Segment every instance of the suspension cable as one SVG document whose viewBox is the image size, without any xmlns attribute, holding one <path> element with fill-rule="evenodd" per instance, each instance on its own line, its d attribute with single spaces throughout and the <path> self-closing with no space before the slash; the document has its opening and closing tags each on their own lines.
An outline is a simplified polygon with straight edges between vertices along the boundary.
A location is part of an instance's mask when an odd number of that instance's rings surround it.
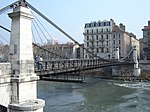
<svg viewBox="0 0 150 112">
<path fill-rule="evenodd" d="M 32 32 L 33 41 L 36 43 L 35 34 L 34 36 L 33 28 L 32 30 L 31 28 Z"/>
<path fill-rule="evenodd" d="M 22 0 L 19 0 L 15 2 L 1 9 L 0 10 L 0 14 L 2 14 L 7 11 L 15 7 L 15 4 L 16 6 L 19 2 L 20 4 Z"/>
<path fill-rule="evenodd" d="M 43 44 L 44 44 L 40 34 L 39 33 L 35 25 L 34 20 L 32 21 L 34 22 L 32 22 L 36 32 L 37 32 L 38 35 L 42 43 Z"/>
<path fill-rule="evenodd" d="M 42 24 L 39 19 L 35 16 L 35 15 L 31 10 L 31 12 L 36 20 L 39 22 L 42 27 L 50 37 L 53 41 L 54 39 L 46 29 Z"/>
<path fill-rule="evenodd" d="M 1 25 L 0 26 L 0 27 L 6 31 L 11 32 L 9 29 Z"/>
<path fill-rule="evenodd" d="M 82 46 L 81 45 L 81 44 L 77 42 L 74 38 L 64 31 L 58 26 L 44 15 L 35 8 L 30 4 L 26 1 L 25 0 L 25 5 L 26 3 L 29 8 L 30 8 L 44 19 L 50 24 L 53 26 L 63 34 L 73 41 L 78 45 L 88 52 L 89 53 L 93 55 L 95 57 L 102 59 L 104 61 L 110 61 L 105 59 L 103 58 L 102 58 L 99 56 L 91 52 L 87 49 Z"/>
<path fill-rule="evenodd" d="M 133 49 L 134 48 L 132 48 L 129 53 L 128 53 L 126 57 L 125 57 L 120 60 L 124 60 L 132 53 Z"/>
<path fill-rule="evenodd" d="M 40 27 L 38 23 L 34 20 L 35 24 L 36 24 L 40 31 L 46 39 L 47 41 L 48 39 Z"/>
<path fill-rule="evenodd" d="M 59 57 L 66 59 L 68 59 L 68 58 L 57 54 L 50 51 L 49 50 L 39 46 L 40 45 L 38 45 L 34 43 L 32 43 L 33 45 L 48 52 L 49 53 L 53 54 Z M 2 26 L 1 28 L 2 28 L 8 32 L 11 32 L 11 30 L 9 30 L 9 29 Z"/>
<path fill-rule="evenodd" d="M 0 36 L 1 38 L 9 44 L 9 43 L 1 34 Z"/>
</svg>

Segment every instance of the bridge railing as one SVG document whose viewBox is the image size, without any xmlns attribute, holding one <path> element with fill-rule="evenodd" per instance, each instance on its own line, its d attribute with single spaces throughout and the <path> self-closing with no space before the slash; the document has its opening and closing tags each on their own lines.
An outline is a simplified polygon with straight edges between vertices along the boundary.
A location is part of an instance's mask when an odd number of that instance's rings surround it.
<svg viewBox="0 0 150 112">
<path fill-rule="evenodd" d="M 80 69 L 88 67 L 91 67 L 103 65 L 110 63 L 112 62 L 102 60 L 100 59 L 64 59 L 62 60 L 47 60 L 43 61 L 35 62 L 35 71 L 48 70 L 52 70 L 52 71 L 56 70 L 69 69 Z"/>
</svg>

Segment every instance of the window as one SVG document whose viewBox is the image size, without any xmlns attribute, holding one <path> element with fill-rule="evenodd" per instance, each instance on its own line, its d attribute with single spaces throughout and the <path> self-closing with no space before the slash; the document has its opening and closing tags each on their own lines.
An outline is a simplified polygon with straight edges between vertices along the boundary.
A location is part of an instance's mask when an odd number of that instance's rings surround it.
<svg viewBox="0 0 150 112">
<path fill-rule="evenodd" d="M 89 36 L 87 36 L 87 40 L 89 40 Z"/>
<path fill-rule="evenodd" d="M 97 48 L 98 46 L 98 40 L 96 44 L 97 44 Z"/>
<path fill-rule="evenodd" d="M 98 29 L 96 30 L 97 32 L 98 34 Z"/>
<path fill-rule="evenodd" d="M 88 27 L 87 23 L 86 25 L 85 23 L 85 28 Z"/>
<path fill-rule="evenodd" d="M 99 49 L 97 47 L 96 52 L 99 53 Z"/>
<path fill-rule="evenodd" d="M 106 22 L 104 22 L 104 26 L 106 26 Z"/>
<path fill-rule="evenodd" d="M 93 34 L 93 29 L 92 32 Z"/>
<path fill-rule="evenodd" d="M 115 39 L 113 42 L 115 46 Z"/>
<path fill-rule="evenodd" d="M 99 26 L 101 26 L 101 23 L 99 23 Z"/>
<path fill-rule="evenodd" d="M 101 29 L 101 32 L 103 32 L 103 29 Z"/>
<path fill-rule="evenodd" d="M 118 34 L 120 40 L 121 37 L 121 34 Z"/>
<path fill-rule="evenodd" d="M 104 53 L 104 48 L 101 48 L 101 53 Z"/>
<path fill-rule="evenodd" d="M 89 42 L 87 42 L 87 47 L 89 47 Z"/>
<path fill-rule="evenodd" d="M 87 30 L 87 35 L 89 32 L 89 30 Z"/>
<path fill-rule="evenodd" d="M 106 39 L 108 39 L 108 37 L 110 36 L 106 35 Z"/>
<path fill-rule="evenodd" d="M 98 35 L 96 35 L 96 40 L 98 40 Z"/>
<path fill-rule="evenodd" d="M 94 40 L 94 36 L 92 34 L 92 42 Z"/>
<path fill-rule="evenodd" d="M 108 45 L 108 40 L 107 42 L 107 47 Z"/>
<path fill-rule="evenodd" d="M 91 27 L 91 24 L 89 24 L 89 27 Z"/>
<path fill-rule="evenodd" d="M 110 22 L 108 22 L 107 21 L 106 26 L 110 26 Z"/>
<path fill-rule="evenodd" d="M 113 39 L 115 39 L 115 33 L 113 36 Z"/>
<path fill-rule="evenodd" d="M 121 46 L 119 46 L 119 51 L 121 51 Z"/>
<path fill-rule="evenodd" d="M 121 40 L 119 40 L 119 45 L 121 45 Z"/>
<path fill-rule="evenodd" d="M 101 39 L 103 39 L 103 35 L 101 35 Z"/>
<path fill-rule="evenodd" d="M 106 31 L 109 32 L 109 29 L 107 27 Z"/>
<path fill-rule="evenodd" d="M 87 58 L 87 55 L 85 55 L 85 58 Z"/>
</svg>

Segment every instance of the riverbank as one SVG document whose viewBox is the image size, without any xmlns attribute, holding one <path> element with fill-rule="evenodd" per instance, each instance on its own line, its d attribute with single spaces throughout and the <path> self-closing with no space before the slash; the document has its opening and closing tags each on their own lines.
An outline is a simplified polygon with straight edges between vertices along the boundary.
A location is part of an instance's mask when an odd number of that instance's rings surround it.
<svg viewBox="0 0 150 112">
<path fill-rule="evenodd" d="M 114 76 L 116 77 L 112 76 L 110 69 L 107 70 L 107 69 L 102 70 L 104 69 L 97 69 L 99 70 L 95 70 L 85 71 L 80 74 L 91 77 L 97 77 L 103 79 L 110 79 L 119 80 L 134 81 L 150 81 L 150 70 L 146 70 L 142 69 L 141 71 L 141 75 L 138 77 L 133 77 L 125 76 L 119 77 L 121 76 L 118 77 Z"/>
</svg>

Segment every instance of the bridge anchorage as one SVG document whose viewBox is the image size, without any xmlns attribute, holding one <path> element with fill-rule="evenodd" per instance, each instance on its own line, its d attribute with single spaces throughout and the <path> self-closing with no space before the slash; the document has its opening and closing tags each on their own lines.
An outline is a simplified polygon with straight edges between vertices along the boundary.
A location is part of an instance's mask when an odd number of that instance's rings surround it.
<svg viewBox="0 0 150 112">
<path fill-rule="evenodd" d="M 136 46 L 133 46 L 133 48 L 129 53 L 127 56 L 127 57 L 132 54 L 133 60 L 132 59 L 132 63 L 131 65 L 128 61 L 127 64 L 128 62 L 128 66 L 123 65 L 117 66 L 113 66 L 112 69 L 112 76 L 116 77 L 117 78 L 121 78 L 122 80 L 123 76 L 125 78 L 131 78 L 129 79 L 135 78 L 139 78 L 139 77 L 141 73 L 141 68 L 140 70 L 137 58 L 137 53 Z M 119 50 L 117 49 L 115 53 L 116 56 L 115 56 L 118 61 L 119 61 Z M 122 61 L 121 59 L 120 61 Z"/>
<path fill-rule="evenodd" d="M 136 48 L 133 48 L 133 60 L 129 62 L 119 59 L 119 49 L 116 49 L 115 54 L 115 60 L 107 60 L 97 56 L 95 54 L 91 54 L 97 58 L 91 59 L 59 59 L 51 60 L 45 59 L 44 61 L 40 61 L 37 63 L 42 63 L 42 67 L 35 64 L 33 57 L 33 50 L 32 46 L 34 45 L 47 52 L 50 52 L 45 49 L 37 45 L 32 43 L 31 21 L 33 18 L 29 8 L 30 8 L 37 13 L 47 21 L 61 32 L 80 46 L 80 44 L 69 35 L 61 29 L 55 24 L 47 18 L 27 2 L 24 0 L 20 0 L 0 10 L 0 13 L 7 9 L 13 8 L 13 12 L 8 14 L 12 20 L 11 33 L 10 43 L 9 62 L 5 63 L 0 63 L 0 102 L 0 111 L 4 112 L 8 111 L 9 112 L 43 112 L 43 108 L 45 104 L 44 100 L 40 99 L 37 99 L 36 84 L 37 80 L 41 79 L 42 80 L 70 81 L 81 82 L 85 80 L 84 75 L 78 75 L 83 71 L 97 69 L 110 66 L 112 69 L 112 74 L 114 77 L 127 76 L 140 76 L 140 69 L 138 66 L 138 62 L 137 57 Z M 4 30 L 11 31 L 3 27 Z M 74 78 L 72 81 L 72 76 Z M 86 50 L 85 48 L 82 49 Z"/>
</svg>

